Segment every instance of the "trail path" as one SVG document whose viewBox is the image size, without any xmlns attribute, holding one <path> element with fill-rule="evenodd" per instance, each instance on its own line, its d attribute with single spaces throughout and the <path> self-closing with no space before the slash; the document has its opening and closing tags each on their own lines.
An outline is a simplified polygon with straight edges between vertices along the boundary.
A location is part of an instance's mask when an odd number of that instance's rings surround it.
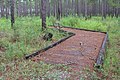
<svg viewBox="0 0 120 80">
<path fill-rule="evenodd" d="M 93 66 L 95 62 L 99 52 L 101 46 L 104 39 L 105 35 L 104 33 L 97 32 L 93 32 L 89 31 L 79 30 L 67 28 L 62 28 L 63 30 L 77 34 L 76 35 L 71 37 L 63 42 L 52 48 L 51 48 L 48 50 L 42 53 L 39 53 L 43 55 L 42 56 L 40 55 L 35 56 L 33 59 L 35 61 L 43 61 L 47 63 L 58 64 L 63 64 L 70 65 L 70 66 L 82 69 L 85 67 L 88 67 L 93 68 Z"/>
</svg>

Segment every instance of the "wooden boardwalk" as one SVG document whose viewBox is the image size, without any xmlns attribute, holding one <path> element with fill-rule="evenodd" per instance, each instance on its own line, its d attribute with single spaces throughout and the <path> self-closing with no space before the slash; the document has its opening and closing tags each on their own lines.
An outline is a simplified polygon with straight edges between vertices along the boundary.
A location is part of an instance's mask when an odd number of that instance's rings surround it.
<svg viewBox="0 0 120 80">
<path fill-rule="evenodd" d="M 82 69 L 85 67 L 88 67 L 93 68 L 93 66 L 95 62 L 99 52 L 102 44 L 105 37 L 105 34 L 103 33 L 97 32 L 93 32 L 89 31 L 79 30 L 68 28 L 62 28 L 63 30 L 77 34 L 76 35 L 71 37 L 63 42 L 46 51 L 42 53 L 39 53 L 41 54 L 36 56 L 31 60 L 38 61 L 43 61 L 47 63 L 56 64 L 63 64 L 70 65 L 70 66 Z"/>
</svg>

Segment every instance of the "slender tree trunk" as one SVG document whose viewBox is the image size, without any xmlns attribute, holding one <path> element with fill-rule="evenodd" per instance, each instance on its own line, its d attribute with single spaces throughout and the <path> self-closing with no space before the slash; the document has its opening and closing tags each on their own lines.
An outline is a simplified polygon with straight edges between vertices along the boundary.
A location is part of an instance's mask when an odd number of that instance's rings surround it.
<svg viewBox="0 0 120 80">
<path fill-rule="evenodd" d="M 8 19 L 8 8 L 6 6 L 6 19 Z"/>
<path fill-rule="evenodd" d="M 114 13 L 115 9 L 113 6 L 112 11 L 111 17 L 113 18 L 114 17 Z"/>
<path fill-rule="evenodd" d="M 91 12 L 92 10 L 91 11 L 92 7 L 90 4 L 88 7 L 88 14 L 90 19 L 92 16 Z"/>
<path fill-rule="evenodd" d="M 32 15 L 32 5 L 31 0 L 28 1 L 31 3 L 29 3 L 30 15 L 31 17 Z"/>
<path fill-rule="evenodd" d="M 42 10 L 41 11 L 42 23 L 42 29 L 43 31 L 46 27 L 46 0 L 41 0 L 41 4 Z"/>
<path fill-rule="evenodd" d="M 104 18 L 104 1 L 102 0 L 102 21 Z"/>
<path fill-rule="evenodd" d="M 41 19 L 41 11 L 42 13 L 41 6 L 41 0 L 39 0 L 39 11 L 40 15 L 39 13 L 40 17 Z"/>
<path fill-rule="evenodd" d="M 106 0 L 102 0 L 102 19 L 106 19 Z"/>
<path fill-rule="evenodd" d="M 55 6 L 56 14 L 56 18 L 58 19 L 59 18 L 58 9 L 59 0 L 57 0 L 56 3 L 56 8 Z"/>
<path fill-rule="evenodd" d="M 118 8 L 116 6 L 115 11 L 115 17 L 118 18 Z"/>
<path fill-rule="evenodd" d="M 120 17 L 120 8 L 118 8 L 118 17 Z"/>
<path fill-rule="evenodd" d="M 6 19 L 8 19 L 8 2 L 6 2 Z"/>
<path fill-rule="evenodd" d="M 88 8 L 87 4 L 87 0 L 85 0 L 85 20 L 87 20 L 87 15 L 88 13 L 87 6 Z"/>
<path fill-rule="evenodd" d="M 38 16 L 38 0 L 35 0 L 35 16 Z"/>
<path fill-rule="evenodd" d="M 27 0 L 26 2 L 26 16 L 28 16 L 28 7 L 29 9 L 28 5 L 29 7 L 28 3 L 29 4 Z"/>
<path fill-rule="evenodd" d="M 82 16 L 84 16 L 84 2 L 85 1 L 81 0 L 81 6 L 80 4 L 81 12 Z"/>
<path fill-rule="evenodd" d="M 55 18 L 56 16 L 56 0 L 54 0 L 53 5 L 53 14 Z"/>
<path fill-rule="evenodd" d="M 63 9 L 62 7 L 62 16 L 65 16 L 65 2 L 63 2 L 62 5 Z"/>
<path fill-rule="evenodd" d="M 21 18 L 22 14 L 22 9 L 21 0 L 17 1 L 19 2 L 18 5 L 18 16 L 20 16 Z"/>
<path fill-rule="evenodd" d="M 50 0 L 47 0 L 47 16 L 50 17 L 51 6 L 50 5 Z"/>
<path fill-rule="evenodd" d="M 69 5 L 68 7 L 69 0 L 65 0 L 64 3 L 64 16 L 68 16 L 69 14 Z"/>
<path fill-rule="evenodd" d="M 60 0 L 60 15 L 62 18 L 62 0 Z"/>
<path fill-rule="evenodd" d="M 13 29 L 14 22 L 15 24 L 14 15 L 14 0 L 11 0 L 11 26 Z"/>
<path fill-rule="evenodd" d="M 102 0 L 102 20 L 106 18 L 106 0 Z"/>
<path fill-rule="evenodd" d="M 61 11 L 60 8 L 60 0 L 58 0 L 57 9 L 58 7 L 57 12 L 57 19 L 60 20 L 60 18 L 61 12 L 59 11 Z"/>
<path fill-rule="evenodd" d="M 100 17 L 101 11 L 101 4 L 100 0 L 98 2 L 99 8 L 99 12 L 98 13 Z"/>
<path fill-rule="evenodd" d="M 26 3 L 28 2 L 24 1 L 23 4 L 23 15 L 26 16 L 27 14 L 27 7 Z"/>
<path fill-rule="evenodd" d="M 4 17 L 4 0 L 3 0 L 1 6 L 1 17 Z"/>
<path fill-rule="evenodd" d="M 112 7 L 110 6 L 108 6 L 108 16 L 111 17 L 112 11 Z"/>
<path fill-rule="evenodd" d="M 1 17 L 1 4 L 0 6 L 0 19 Z"/>
<path fill-rule="evenodd" d="M 19 17 L 19 4 L 17 0 L 16 2 L 16 9 L 17 17 Z"/>
<path fill-rule="evenodd" d="M 74 17 L 75 11 L 75 0 L 72 0 L 72 14 Z"/>
<path fill-rule="evenodd" d="M 67 0 L 67 7 L 66 5 L 67 11 L 67 16 L 71 14 L 70 12 L 70 8 L 71 4 L 70 6 L 70 0 Z"/>
<path fill-rule="evenodd" d="M 79 16 L 79 1 L 77 0 L 75 0 L 76 5 L 75 8 L 77 16 Z"/>
<path fill-rule="evenodd" d="M 81 7 L 82 3 L 81 5 L 81 0 L 78 0 L 78 4 L 79 16 L 81 15 Z"/>
</svg>

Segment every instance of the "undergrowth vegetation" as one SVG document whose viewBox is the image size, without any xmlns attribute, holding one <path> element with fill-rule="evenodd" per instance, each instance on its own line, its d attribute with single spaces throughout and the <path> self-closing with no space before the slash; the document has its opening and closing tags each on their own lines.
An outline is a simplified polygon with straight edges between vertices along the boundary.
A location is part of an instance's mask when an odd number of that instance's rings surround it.
<svg viewBox="0 0 120 80">
<path fill-rule="evenodd" d="M 93 17 L 92 19 L 84 20 L 86 19 L 79 17 L 81 18 L 77 17 L 73 17 L 69 16 L 71 17 L 62 18 L 61 21 L 61 25 L 73 27 L 78 28 L 80 28 L 92 30 L 102 31 L 106 31 L 107 27 L 106 23 L 103 21 L 102 21 L 100 17 L 96 18 L 98 17 Z"/>
<path fill-rule="evenodd" d="M 44 33 L 41 29 L 41 24 L 39 18 L 40 17 L 31 17 L 33 18 L 28 17 L 24 17 L 22 18 L 17 18 L 16 21 L 15 28 L 15 32 L 11 29 L 10 24 L 10 20 L 2 19 L 0 19 L 0 45 L 2 52 L 0 52 L 0 80 L 7 80 L 5 79 L 13 80 L 22 79 L 20 80 L 29 79 L 54 79 L 58 80 L 61 79 L 62 74 L 65 74 L 69 76 L 71 74 L 69 71 L 70 68 L 64 65 L 58 64 L 60 65 L 45 64 L 47 63 L 39 62 L 37 63 L 30 60 L 24 60 L 21 58 L 28 53 L 30 53 L 34 51 L 45 47 L 52 43 L 52 41 L 44 41 L 40 38 L 44 35 L 45 32 L 50 32 L 54 34 L 54 42 L 62 38 L 68 34 L 65 35 L 65 33 L 60 33 L 60 32 L 53 29 L 47 29 Z M 81 28 L 85 29 L 101 31 L 107 31 L 109 36 L 109 43 L 107 47 L 106 54 L 104 62 L 103 68 L 92 73 L 88 71 L 87 70 L 85 75 L 79 74 L 81 73 L 76 73 L 77 76 L 77 74 L 79 75 L 81 80 L 84 80 L 86 76 L 90 76 L 90 79 L 93 80 L 107 80 L 105 79 L 112 80 L 119 80 L 120 78 L 120 37 L 120 18 L 113 18 L 107 17 L 107 19 L 103 20 L 102 21 L 101 17 L 92 17 L 91 19 L 85 20 L 83 18 L 79 17 L 74 17 L 68 16 L 70 17 L 65 17 L 61 19 L 60 24 L 63 26 L 68 26 L 77 28 Z M 47 25 L 51 25 L 56 21 L 54 17 L 51 17 L 47 19 Z M 18 36 L 17 37 L 17 41 L 14 41 L 14 35 Z M 100 78 L 97 74 L 98 71 L 99 72 Z M 69 77 L 64 77 L 67 78 L 69 79 Z M 2 49 L 2 47 L 4 48 L 6 49 Z"/>
<path fill-rule="evenodd" d="M 11 30 L 10 24 L 10 20 L 2 19 L 0 21 L 0 47 L 6 48 L 5 49 L 5 56 L 8 58 L 12 58 L 10 59 L 16 58 L 20 58 L 28 54 L 40 49 L 44 48 L 54 42 L 68 35 L 65 33 L 61 33 L 57 30 L 48 28 L 47 30 L 43 31 L 42 32 L 40 20 L 38 17 L 34 18 L 27 17 L 25 18 L 18 18 L 17 17 L 16 22 L 14 26 L 14 31 L 12 28 Z M 41 38 L 43 37 L 45 33 L 46 33 L 49 32 L 55 35 L 53 35 L 53 40 L 51 41 L 45 41 Z"/>
</svg>

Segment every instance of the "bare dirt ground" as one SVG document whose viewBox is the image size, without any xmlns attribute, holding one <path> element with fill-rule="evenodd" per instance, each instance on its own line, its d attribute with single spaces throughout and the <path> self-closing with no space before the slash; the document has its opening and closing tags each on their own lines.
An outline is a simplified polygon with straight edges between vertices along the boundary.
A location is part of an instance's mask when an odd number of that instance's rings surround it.
<svg viewBox="0 0 120 80">
<path fill-rule="evenodd" d="M 105 36 L 105 34 L 103 33 L 97 32 L 93 32 L 89 31 L 79 30 L 67 28 L 62 28 L 63 30 L 77 34 L 75 36 L 71 37 L 60 44 L 59 44 L 56 46 L 42 53 L 39 53 L 41 54 L 36 56 L 31 60 L 38 61 L 43 61 L 47 63 L 58 64 L 65 64 L 71 66 L 74 70 L 78 70 L 78 69 L 80 70 L 86 67 L 93 68 L 95 62 L 97 57 L 98 57 L 98 54 L 100 49 Z"/>
</svg>

